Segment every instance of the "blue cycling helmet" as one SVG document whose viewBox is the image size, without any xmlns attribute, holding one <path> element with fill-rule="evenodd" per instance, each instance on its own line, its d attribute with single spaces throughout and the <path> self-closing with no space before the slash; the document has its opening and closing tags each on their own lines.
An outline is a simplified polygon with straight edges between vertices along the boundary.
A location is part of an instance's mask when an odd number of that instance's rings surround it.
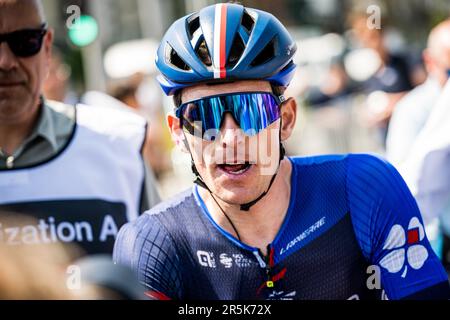
<svg viewBox="0 0 450 320">
<path fill-rule="evenodd" d="M 292 79 L 296 66 L 293 62 L 293 58 L 297 50 L 297 46 L 286 29 L 277 18 L 266 12 L 259 10 L 247 8 L 237 4 L 225 3 L 207 7 L 198 12 L 184 17 L 178 20 L 169 28 L 162 41 L 157 53 L 156 64 L 161 73 L 158 80 L 162 88 L 167 95 L 173 95 L 179 90 L 200 83 L 221 82 L 252 79 L 265 80 L 276 86 L 287 87 Z M 199 53 L 199 49 L 203 49 L 203 57 Z"/>
</svg>

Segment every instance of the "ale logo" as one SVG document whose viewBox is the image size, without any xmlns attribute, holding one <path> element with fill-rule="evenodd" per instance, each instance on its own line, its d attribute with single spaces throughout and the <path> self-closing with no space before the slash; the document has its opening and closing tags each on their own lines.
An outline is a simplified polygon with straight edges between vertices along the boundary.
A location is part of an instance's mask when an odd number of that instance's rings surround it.
<svg viewBox="0 0 450 320">
<path fill-rule="evenodd" d="M 408 266 L 418 271 L 424 264 L 428 257 L 428 251 L 421 243 L 425 237 L 425 233 L 423 225 L 420 222 L 418 218 L 414 217 L 409 223 L 407 231 L 400 225 L 394 225 L 390 231 L 383 248 L 383 250 L 389 250 L 389 253 L 380 261 L 380 265 L 391 273 L 397 273 L 403 270 L 401 277 L 405 278 L 408 271 Z"/>
</svg>

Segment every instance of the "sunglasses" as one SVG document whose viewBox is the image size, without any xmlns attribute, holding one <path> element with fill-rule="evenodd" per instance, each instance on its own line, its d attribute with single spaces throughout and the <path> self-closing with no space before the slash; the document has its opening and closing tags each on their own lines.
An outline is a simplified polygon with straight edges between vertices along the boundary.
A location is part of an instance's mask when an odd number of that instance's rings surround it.
<svg viewBox="0 0 450 320">
<path fill-rule="evenodd" d="M 20 57 L 30 57 L 35 55 L 41 50 L 43 39 L 47 32 L 47 24 L 43 23 L 40 28 L 36 29 L 26 29 L 20 30 L 5 34 L 0 34 L 0 44 L 5 41 L 15 56 Z"/>
<path fill-rule="evenodd" d="M 240 93 L 226 94 L 202 98 L 197 100 L 182 104 L 176 111 L 176 115 L 180 120 L 183 128 L 192 135 L 201 132 L 203 139 L 209 141 L 215 141 L 215 135 L 221 128 L 225 114 L 229 112 L 236 122 L 245 133 L 249 136 L 253 136 L 259 133 L 275 122 L 280 119 L 281 115 L 280 107 L 286 100 L 284 96 L 278 97 L 271 93 L 265 92 L 253 92 L 251 93 Z"/>
</svg>

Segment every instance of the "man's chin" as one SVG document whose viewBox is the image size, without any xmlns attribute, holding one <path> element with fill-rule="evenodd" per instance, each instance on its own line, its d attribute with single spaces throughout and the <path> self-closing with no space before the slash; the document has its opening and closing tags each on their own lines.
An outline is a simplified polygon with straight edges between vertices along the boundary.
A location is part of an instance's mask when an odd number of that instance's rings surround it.
<svg viewBox="0 0 450 320">
<path fill-rule="evenodd" d="M 0 111 L 8 111 L 8 113 L 14 113 L 12 112 L 19 110 L 18 106 L 24 106 L 29 104 L 31 102 L 27 99 L 24 99 L 23 95 L 21 94 L 12 94 L 12 92 L 2 92 L 0 89 Z"/>
<path fill-rule="evenodd" d="M 216 190 L 212 193 L 222 201 L 228 204 L 233 205 L 239 205 L 247 203 L 252 201 L 260 195 L 255 195 L 253 194 L 255 190 L 247 187 L 226 187 L 222 186 L 214 189 Z"/>
<path fill-rule="evenodd" d="M 234 206 L 240 206 L 247 203 L 251 202 L 257 198 L 259 197 L 257 196 L 256 196 L 252 198 L 246 197 L 241 196 L 243 195 L 229 195 L 227 196 L 221 196 L 220 199 L 223 202 L 229 205 Z"/>
</svg>

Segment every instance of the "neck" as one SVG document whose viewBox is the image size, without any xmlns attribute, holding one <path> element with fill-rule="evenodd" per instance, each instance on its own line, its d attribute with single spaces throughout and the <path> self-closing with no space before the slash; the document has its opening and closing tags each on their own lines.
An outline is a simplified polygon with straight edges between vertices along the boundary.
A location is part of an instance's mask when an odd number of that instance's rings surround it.
<svg viewBox="0 0 450 320">
<path fill-rule="evenodd" d="M 240 237 L 242 242 L 250 246 L 259 248 L 266 255 L 267 246 L 272 243 L 278 233 L 285 218 L 288 208 L 290 200 L 292 165 L 290 161 L 286 159 L 281 162 L 279 172 L 268 194 L 247 212 L 242 212 L 238 205 L 231 205 L 224 202 L 216 197 L 217 201 L 233 223 Z M 229 222 L 215 202 L 208 191 L 200 187 L 199 192 L 214 220 L 224 229 L 231 234 L 238 238 L 238 236 Z"/>
<path fill-rule="evenodd" d="M 0 149 L 5 153 L 9 155 L 13 154 L 31 133 L 38 118 L 39 114 L 40 108 L 36 108 L 32 116 L 26 117 L 27 118 L 22 120 L 13 122 L 7 121 L 4 122 L 0 121 Z"/>
</svg>

